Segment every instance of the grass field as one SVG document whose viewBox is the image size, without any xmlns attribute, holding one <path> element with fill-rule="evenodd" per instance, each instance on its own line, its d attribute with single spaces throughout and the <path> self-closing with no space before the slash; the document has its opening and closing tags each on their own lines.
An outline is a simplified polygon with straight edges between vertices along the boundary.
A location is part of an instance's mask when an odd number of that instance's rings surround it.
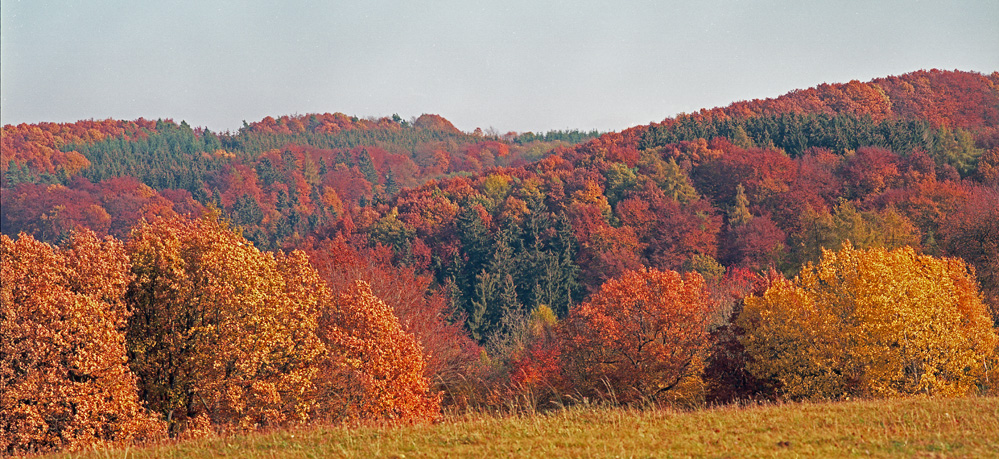
<svg viewBox="0 0 999 459">
<path fill-rule="evenodd" d="M 715 408 L 690 412 L 580 407 L 545 414 L 501 417 L 485 415 L 460 415 L 434 425 L 395 427 L 315 428 L 193 441 L 126 450 L 106 451 L 60 457 L 128 457 L 132 458 L 173 457 L 279 457 L 407 457 L 735 457 L 999 457 L 999 398 L 985 398 L 889 400 Z"/>
</svg>

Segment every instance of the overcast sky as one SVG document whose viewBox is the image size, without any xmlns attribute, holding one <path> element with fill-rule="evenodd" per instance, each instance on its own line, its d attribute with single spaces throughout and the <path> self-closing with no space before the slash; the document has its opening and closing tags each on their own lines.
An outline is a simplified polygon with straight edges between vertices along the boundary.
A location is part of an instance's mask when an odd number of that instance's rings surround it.
<svg viewBox="0 0 999 459">
<path fill-rule="evenodd" d="M 569 1 L 283 1 L 25 1 L 3 0 L 0 33 L 0 115 L 3 124 L 88 119 L 170 118 L 217 130 L 231 130 L 269 115 L 339 112 L 362 117 L 438 113 L 466 132 L 479 127 L 520 132 L 570 128 L 616 130 L 738 100 L 770 97 L 819 84 L 869 79 L 931 68 L 970 70 L 987 73 L 999 70 L 999 1 Z"/>
</svg>

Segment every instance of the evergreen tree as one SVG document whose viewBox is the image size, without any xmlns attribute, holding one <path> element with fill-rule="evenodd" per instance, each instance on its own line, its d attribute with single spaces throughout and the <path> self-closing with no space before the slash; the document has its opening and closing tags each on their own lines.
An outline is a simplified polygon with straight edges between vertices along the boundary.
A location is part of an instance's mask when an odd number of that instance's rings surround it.
<svg viewBox="0 0 999 459">
<path fill-rule="evenodd" d="M 745 189 L 741 183 L 736 186 L 735 204 L 728 209 L 728 221 L 730 226 L 733 227 L 741 226 L 749 222 L 752 218 L 752 216 L 748 209 L 749 201 L 745 194 Z"/>
</svg>

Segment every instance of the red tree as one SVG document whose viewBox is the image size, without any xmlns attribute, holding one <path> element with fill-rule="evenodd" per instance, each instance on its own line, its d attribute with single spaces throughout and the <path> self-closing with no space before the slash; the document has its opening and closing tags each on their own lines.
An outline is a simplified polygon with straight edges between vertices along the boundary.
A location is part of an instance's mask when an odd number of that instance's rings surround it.
<svg viewBox="0 0 999 459">
<path fill-rule="evenodd" d="M 695 273 L 679 274 L 673 271 L 646 269 L 630 271 L 619 278 L 608 281 L 589 301 L 571 310 L 561 329 L 564 342 L 566 372 L 577 390 L 588 395 L 612 397 L 623 403 L 668 399 L 672 396 L 688 396 L 692 394 L 678 394 L 685 385 L 700 377 L 709 343 L 707 326 L 713 303 L 702 277 Z"/>
</svg>

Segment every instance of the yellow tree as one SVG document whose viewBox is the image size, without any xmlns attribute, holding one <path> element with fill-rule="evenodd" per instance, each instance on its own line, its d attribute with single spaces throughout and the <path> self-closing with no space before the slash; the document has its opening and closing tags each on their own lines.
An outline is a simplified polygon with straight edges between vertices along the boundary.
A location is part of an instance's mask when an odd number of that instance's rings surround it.
<svg viewBox="0 0 999 459">
<path fill-rule="evenodd" d="M 325 351 L 315 332 L 325 288 L 303 253 L 296 252 L 286 255 L 263 253 L 242 237 L 212 218 L 193 220 L 174 218 L 137 226 L 127 246 L 135 278 L 128 290 L 127 301 L 134 312 L 128 327 L 128 347 L 132 370 L 139 376 L 141 394 L 152 409 L 160 413 L 169 421 L 171 436 L 189 429 L 195 435 L 208 427 L 249 429 L 306 420 L 314 407 L 316 363 Z"/>
<path fill-rule="evenodd" d="M 406 422 L 434 420 L 440 415 L 440 395 L 431 391 L 429 379 L 424 375 L 425 363 L 422 350 L 414 335 L 405 332 L 389 306 L 372 294 L 370 285 L 363 281 L 356 281 L 354 285 L 334 298 L 322 315 L 319 326 L 319 335 L 329 352 L 322 366 L 323 370 L 318 380 L 320 388 L 320 411 L 333 420 L 352 419 L 381 419 Z"/>
<path fill-rule="evenodd" d="M 56 249 L 23 234 L 15 241 L 0 235 L 0 396 L 0 455 L 63 449 L 81 449 L 104 445 L 125 445 L 134 440 L 155 437 L 162 434 L 164 428 L 140 405 L 135 378 L 126 365 L 124 328 L 128 315 L 122 300 L 129 278 L 129 263 L 121 243 L 113 238 L 98 239 L 92 232 L 85 231 L 72 235 L 66 248 Z"/>
<path fill-rule="evenodd" d="M 746 331 L 741 340 L 749 356 L 748 370 L 757 377 L 774 381 L 780 394 L 793 399 L 854 395 L 891 397 L 913 394 L 959 395 L 967 393 L 981 376 L 985 362 L 995 348 L 996 335 L 974 280 L 963 261 L 917 254 L 912 248 L 856 250 L 848 242 L 839 252 L 825 251 L 819 265 L 807 265 L 795 281 L 776 281 L 761 295 L 748 297 L 737 323 Z"/>
</svg>

